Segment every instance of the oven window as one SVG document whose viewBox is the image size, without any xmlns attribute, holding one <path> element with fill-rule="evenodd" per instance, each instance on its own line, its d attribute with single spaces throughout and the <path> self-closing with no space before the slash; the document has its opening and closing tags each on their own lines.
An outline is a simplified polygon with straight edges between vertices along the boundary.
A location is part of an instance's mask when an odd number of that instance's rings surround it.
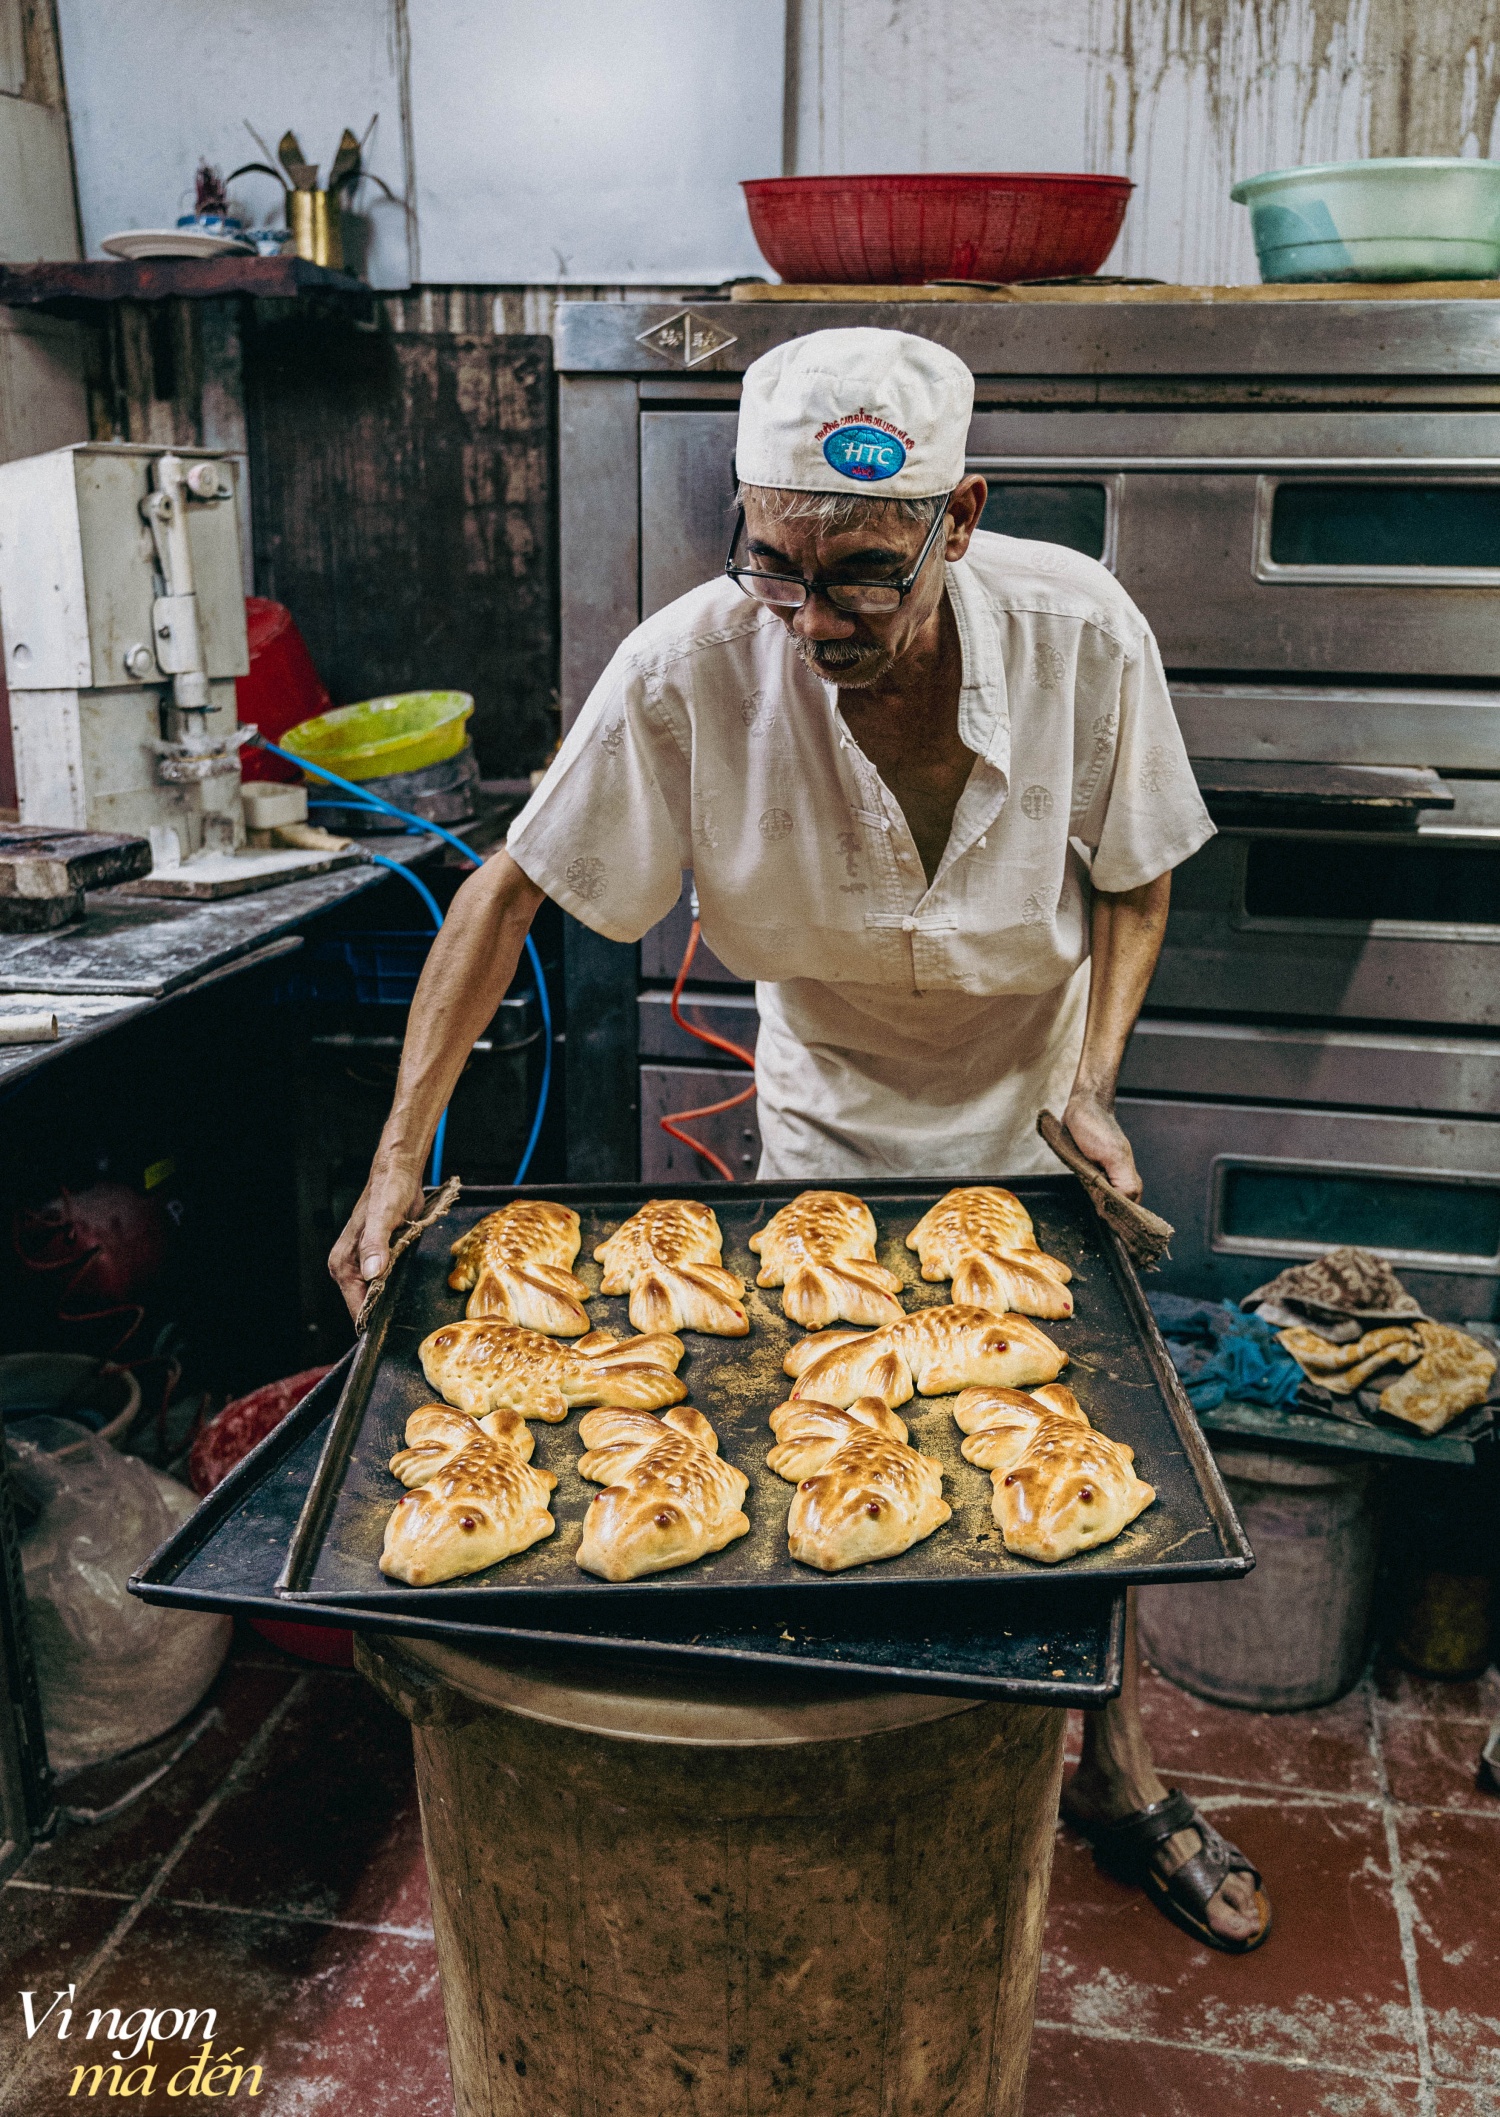
<svg viewBox="0 0 1500 2117">
<path fill-rule="evenodd" d="M 1106 549 L 1108 494 L 1104 484 L 1080 482 L 1032 483 L 991 483 L 980 526 L 991 532 L 1066 546 L 1101 561 Z"/>
<path fill-rule="evenodd" d="M 1224 1171 L 1220 1210 L 1221 1235 L 1268 1242 L 1319 1245 L 1353 1244 L 1379 1250 L 1494 1261 L 1500 1254 L 1500 1189 L 1445 1181 L 1232 1165 Z"/>
<path fill-rule="evenodd" d="M 1273 498 L 1269 556 L 1276 565 L 1329 567 L 1500 568 L 1500 485 L 1280 482 Z"/>
<path fill-rule="evenodd" d="M 1252 841 L 1247 852 L 1244 908 L 1251 917 L 1366 922 L 1377 920 L 1476 926 L 1500 926 L 1500 851 L 1469 847 L 1362 845 L 1352 843 L 1269 838 Z"/>
</svg>

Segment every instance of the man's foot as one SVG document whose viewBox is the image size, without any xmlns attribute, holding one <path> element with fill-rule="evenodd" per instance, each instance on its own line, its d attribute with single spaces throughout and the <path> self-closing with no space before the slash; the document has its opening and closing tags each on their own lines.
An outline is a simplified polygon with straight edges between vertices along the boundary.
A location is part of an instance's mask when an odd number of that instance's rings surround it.
<svg viewBox="0 0 1500 2117">
<path fill-rule="evenodd" d="M 1113 1784 L 1081 1767 L 1063 1790 L 1061 1815 L 1093 1843 L 1102 1831 L 1164 1798 L 1164 1788 L 1139 1800 L 1122 1784 Z M 1261 1939 L 1269 1923 L 1269 1908 L 1252 1874 L 1237 1870 L 1227 1874 L 1204 1908 L 1202 1918 L 1215 1936 L 1239 1951 Z M 1152 1851 L 1150 1865 L 1163 1882 L 1203 1850 L 1203 1836 L 1195 1826 L 1177 1831 Z"/>
</svg>

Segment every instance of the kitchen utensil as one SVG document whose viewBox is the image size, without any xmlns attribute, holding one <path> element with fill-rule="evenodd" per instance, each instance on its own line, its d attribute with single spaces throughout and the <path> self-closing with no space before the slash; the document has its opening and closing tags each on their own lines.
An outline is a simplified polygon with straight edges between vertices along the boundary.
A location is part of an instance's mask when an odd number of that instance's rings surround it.
<svg viewBox="0 0 1500 2117">
<path fill-rule="evenodd" d="M 735 1664 L 898 1683 L 907 1688 L 1078 1706 L 1100 1706 L 1119 1689 L 1123 1643 L 1124 1592 L 1104 1582 L 1018 1584 L 994 1605 L 963 1590 L 918 1590 L 900 1581 L 839 1604 L 837 1627 L 804 1628 L 792 1610 L 758 1620 L 720 1597 L 685 1595 L 646 1607 L 555 1598 L 530 1600 L 503 1625 L 491 1610 L 468 1622 L 432 1603 L 415 1615 L 297 1603 L 296 1618 L 485 1647 L 509 1641 L 566 1652 L 608 1652 L 638 1666 L 686 1661 L 711 1671 Z M 184 1529 L 153 1555 L 130 1585 L 144 1600 L 183 1608 L 241 1612 L 255 1620 L 286 1624 L 288 1605 L 274 1593 L 277 1571 L 308 1494 L 348 1369 L 351 1353 L 213 1490 Z"/>
<path fill-rule="evenodd" d="M 484 1573 L 424 1591 L 382 1577 L 377 1566 L 386 1520 L 402 1494 L 387 1469 L 411 1411 L 434 1396 L 415 1357 L 424 1336 L 462 1314 L 464 1297 L 447 1288 L 451 1242 L 482 1214 L 515 1196 L 544 1196 L 571 1204 L 583 1219 L 578 1275 L 598 1287 L 594 1248 L 652 1193 L 638 1184 L 465 1191 L 463 1200 L 399 1259 L 362 1340 L 280 1583 L 288 1600 L 409 1615 L 431 1610 L 436 1596 L 451 1616 L 517 1624 L 534 1598 L 591 1609 L 603 1599 L 642 1609 L 686 1595 L 711 1606 L 728 1601 L 740 1617 L 797 1608 L 822 1632 L 846 1622 L 849 1600 L 902 1585 L 1003 1595 L 1038 1582 L 1038 1568 L 1007 1553 L 993 1525 L 989 1484 L 962 1459 L 949 1401 L 916 1398 L 900 1409 L 919 1448 L 943 1461 L 952 1521 L 899 1558 L 829 1577 L 793 1563 L 786 1547 L 787 1486 L 767 1468 L 770 1411 L 791 1394 L 781 1361 L 801 1334 L 785 1317 L 779 1295 L 758 1290 L 747 1238 L 796 1193 L 795 1184 L 667 1185 L 666 1194 L 709 1200 L 725 1235 L 724 1262 L 745 1279 L 751 1335 L 735 1340 L 689 1334 L 680 1377 L 719 1435 L 721 1454 L 749 1477 L 750 1533 L 713 1558 L 624 1587 L 592 1579 L 573 1563 L 577 1537 L 593 1488 L 579 1480 L 577 1420 L 535 1429 L 538 1464 L 557 1475 L 555 1535 Z M 1066 1377 L 1097 1427 L 1134 1448 L 1139 1472 L 1156 1487 L 1157 1501 L 1116 1540 L 1048 1570 L 1051 1583 L 1228 1578 L 1248 1569 L 1250 1556 L 1122 1246 L 1067 1177 L 1016 1179 L 1042 1245 L 1074 1270 L 1075 1315 L 1046 1329 L 1071 1355 Z M 947 1186 L 890 1180 L 860 1185 L 880 1229 L 880 1261 L 897 1274 L 911 1309 L 948 1302 L 948 1287 L 923 1281 L 903 1238 Z M 628 1336 L 627 1300 L 590 1296 L 590 1322 Z"/>
<path fill-rule="evenodd" d="M 1449 157 L 1391 157 L 1316 165 L 1265 173 L 1234 184 L 1230 198 L 1248 207 L 1262 278 L 1266 282 L 1365 280 L 1399 281 L 1485 279 L 1500 275 L 1500 161 Z"/>
<path fill-rule="evenodd" d="M 420 770 L 456 755 L 466 740 L 465 725 L 473 711 L 473 696 L 458 691 L 418 691 L 377 698 L 335 709 L 288 730 L 282 746 L 298 756 L 357 782 Z"/>
<path fill-rule="evenodd" d="M 1153 1269 L 1169 1254 L 1169 1245 L 1175 1231 L 1170 1224 L 1140 1204 L 1126 1199 L 1110 1184 L 1100 1168 L 1081 1153 L 1067 1128 L 1050 1112 L 1041 1112 L 1036 1128 L 1047 1145 L 1081 1182 L 1101 1219 L 1118 1235 L 1137 1263 Z"/>
<path fill-rule="evenodd" d="M 101 239 L 101 248 L 112 256 L 130 261 L 158 258 L 205 258 L 233 254 L 255 254 L 255 245 L 244 237 L 215 233 L 190 226 L 167 229 L 121 231 Z"/>
<path fill-rule="evenodd" d="M 755 180 L 742 183 L 753 232 L 768 261 L 784 280 L 802 283 L 916 284 L 936 280 L 1008 282 L 1092 274 L 1105 262 L 1119 232 L 1133 184 L 1120 176 L 977 173 L 800 177 Z"/>
</svg>

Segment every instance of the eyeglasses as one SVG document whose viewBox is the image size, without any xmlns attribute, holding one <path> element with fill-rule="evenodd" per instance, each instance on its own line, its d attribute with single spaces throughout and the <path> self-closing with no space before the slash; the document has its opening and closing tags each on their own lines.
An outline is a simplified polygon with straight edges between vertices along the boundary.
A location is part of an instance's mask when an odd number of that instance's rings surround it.
<svg viewBox="0 0 1500 2117">
<path fill-rule="evenodd" d="M 724 569 L 746 595 L 781 609 L 801 608 L 814 594 L 821 594 L 834 609 L 849 615 L 887 615 L 898 609 L 915 584 L 946 521 L 947 502 L 951 495 L 946 494 L 911 571 L 904 578 L 879 582 L 830 581 L 739 566 L 733 557 L 746 521 L 743 505 L 738 512 Z"/>
</svg>

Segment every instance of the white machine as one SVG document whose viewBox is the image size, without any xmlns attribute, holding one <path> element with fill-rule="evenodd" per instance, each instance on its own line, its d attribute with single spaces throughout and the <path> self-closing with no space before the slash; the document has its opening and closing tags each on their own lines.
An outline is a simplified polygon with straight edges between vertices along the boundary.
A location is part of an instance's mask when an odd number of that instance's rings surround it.
<svg viewBox="0 0 1500 2117">
<path fill-rule="evenodd" d="M 291 879 L 342 861 L 325 848 L 248 852 L 241 782 L 235 680 L 249 668 L 236 489 L 239 462 L 225 452 L 90 442 L 0 466 L 0 612 L 21 822 L 149 836 L 154 872 L 131 890 L 215 896 Z"/>
</svg>

